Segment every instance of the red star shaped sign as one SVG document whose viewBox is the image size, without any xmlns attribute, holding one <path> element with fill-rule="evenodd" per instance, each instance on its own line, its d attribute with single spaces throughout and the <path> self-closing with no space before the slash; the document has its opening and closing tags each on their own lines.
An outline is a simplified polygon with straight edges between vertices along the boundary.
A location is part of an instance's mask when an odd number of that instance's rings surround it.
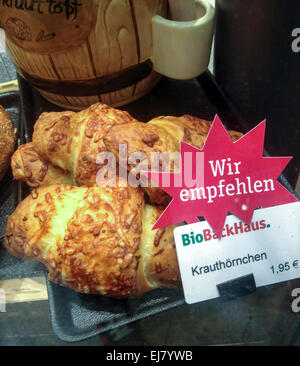
<svg viewBox="0 0 300 366">
<path fill-rule="evenodd" d="M 233 142 L 218 116 L 216 116 L 202 149 L 198 149 L 181 141 L 181 171 L 176 173 L 158 172 L 145 172 L 144 174 L 156 184 L 165 190 L 173 199 L 156 223 L 153 229 L 159 228 L 184 221 L 191 223 L 197 222 L 199 216 L 204 216 L 218 237 L 221 237 L 227 214 L 231 213 L 250 225 L 255 208 L 263 208 L 295 202 L 298 200 L 277 181 L 279 175 L 291 159 L 291 157 L 263 157 L 264 138 L 266 125 L 265 120 L 237 141 Z M 163 185 L 166 180 L 170 182 L 169 186 Z"/>
</svg>

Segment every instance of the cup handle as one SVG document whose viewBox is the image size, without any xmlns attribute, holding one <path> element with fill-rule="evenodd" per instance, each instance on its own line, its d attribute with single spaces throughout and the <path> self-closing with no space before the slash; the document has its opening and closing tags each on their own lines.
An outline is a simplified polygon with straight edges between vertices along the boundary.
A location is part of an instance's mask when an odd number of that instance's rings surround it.
<svg viewBox="0 0 300 366">
<path fill-rule="evenodd" d="M 198 76 L 204 72 L 208 67 L 214 31 L 215 8 L 205 0 L 196 0 L 197 19 L 190 21 L 177 21 L 169 20 L 156 14 L 152 19 L 153 49 L 153 55 L 152 59 L 154 70 L 163 75 L 174 79 L 183 80 L 190 79 Z"/>
</svg>

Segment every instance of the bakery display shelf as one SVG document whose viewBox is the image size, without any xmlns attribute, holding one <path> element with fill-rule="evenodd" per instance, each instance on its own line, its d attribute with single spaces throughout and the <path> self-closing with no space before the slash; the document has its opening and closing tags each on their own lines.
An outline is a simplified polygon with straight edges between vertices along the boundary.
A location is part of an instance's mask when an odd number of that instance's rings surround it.
<svg viewBox="0 0 300 366">
<path fill-rule="evenodd" d="M 100 296 L 79 294 L 72 290 L 53 283 L 47 280 L 48 297 L 52 324 L 55 334 L 62 340 L 68 342 L 77 342 L 106 332 L 147 317 L 185 304 L 183 292 L 179 290 L 160 289 L 148 293 L 138 299 L 116 300 Z M 212 120 L 217 112 L 227 127 L 239 129 L 243 132 L 247 132 L 247 124 L 242 120 L 226 98 L 210 73 L 206 73 L 197 79 L 185 81 L 179 81 L 163 78 L 153 90 L 141 99 L 121 108 L 128 111 L 132 116 L 141 121 L 146 122 L 157 116 L 166 115 L 178 115 L 188 114 Z M 31 140 L 34 122 L 43 111 L 60 111 L 60 108 L 48 102 L 29 86 L 25 80 L 19 77 L 21 114 L 23 118 L 23 143 Z M 26 190 L 22 184 L 16 194 L 19 200 L 26 195 Z M 283 184 L 292 192 L 292 188 L 284 177 L 280 177 Z"/>
</svg>

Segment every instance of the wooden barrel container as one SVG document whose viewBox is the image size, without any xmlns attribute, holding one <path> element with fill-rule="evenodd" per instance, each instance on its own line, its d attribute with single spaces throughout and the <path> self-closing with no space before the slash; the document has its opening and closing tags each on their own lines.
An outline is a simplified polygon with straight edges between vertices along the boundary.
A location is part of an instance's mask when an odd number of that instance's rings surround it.
<svg viewBox="0 0 300 366">
<path fill-rule="evenodd" d="M 153 41 L 152 37 L 151 20 L 154 14 L 167 16 L 167 0 L 77 0 L 71 1 L 11 0 L 0 2 L 0 23 L 6 34 L 8 50 L 20 74 L 49 101 L 66 109 L 79 110 L 99 101 L 117 107 L 138 99 L 150 91 L 159 80 L 160 75 L 153 71 L 153 66 L 151 61 Z"/>
</svg>

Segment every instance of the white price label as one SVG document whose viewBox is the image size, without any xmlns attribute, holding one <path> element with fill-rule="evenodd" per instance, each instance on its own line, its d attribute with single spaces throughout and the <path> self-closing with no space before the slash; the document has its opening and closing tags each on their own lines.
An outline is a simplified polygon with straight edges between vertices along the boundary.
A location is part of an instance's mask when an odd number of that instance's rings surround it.
<svg viewBox="0 0 300 366">
<path fill-rule="evenodd" d="M 221 239 L 218 239 L 207 222 L 203 222 L 177 227 L 174 231 L 177 253 L 186 302 L 190 304 L 214 298 L 219 297 L 217 285 L 252 273 L 257 287 L 268 285 L 284 281 L 300 278 L 300 202 L 288 204 L 254 211 L 253 219 L 249 226 L 232 215 L 227 217 Z"/>
</svg>

